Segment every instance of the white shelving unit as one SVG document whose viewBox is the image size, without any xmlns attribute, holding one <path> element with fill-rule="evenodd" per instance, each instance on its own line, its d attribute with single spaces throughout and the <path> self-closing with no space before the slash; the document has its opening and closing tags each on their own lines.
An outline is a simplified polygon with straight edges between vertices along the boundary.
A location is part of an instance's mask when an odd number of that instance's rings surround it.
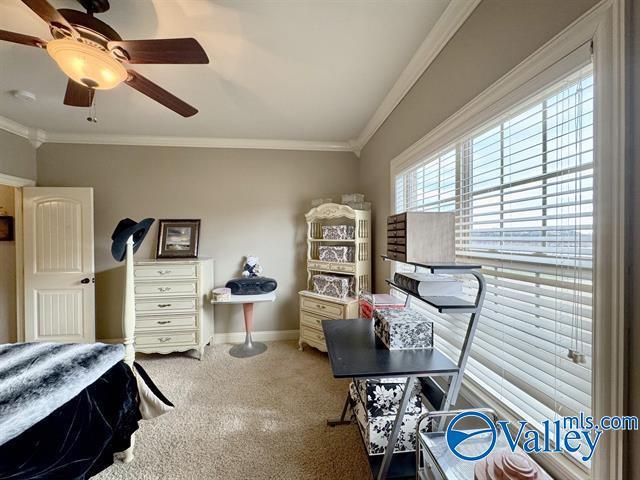
<svg viewBox="0 0 640 480">
<path fill-rule="evenodd" d="M 311 209 L 305 216 L 307 224 L 307 290 L 300 291 L 300 350 L 305 343 L 322 351 L 326 351 L 321 324 L 321 320 L 354 318 L 358 316 L 357 292 L 370 289 L 371 265 L 371 211 L 356 210 L 346 205 L 327 203 Z M 340 299 L 322 295 L 312 292 L 312 278 L 314 274 L 333 274 L 353 277 L 353 297 Z M 320 245 L 345 246 L 354 247 L 354 262 L 332 262 L 319 260 L 319 249 Z M 323 225 L 354 225 L 354 239 L 330 240 L 321 238 Z"/>
</svg>

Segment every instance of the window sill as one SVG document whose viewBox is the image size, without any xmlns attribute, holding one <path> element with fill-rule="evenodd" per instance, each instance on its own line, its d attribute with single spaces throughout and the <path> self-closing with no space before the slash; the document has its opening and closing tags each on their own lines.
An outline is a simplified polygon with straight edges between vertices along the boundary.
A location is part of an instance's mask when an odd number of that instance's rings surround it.
<svg viewBox="0 0 640 480">
<path fill-rule="evenodd" d="M 521 416 L 486 391 L 478 382 L 466 375 L 465 375 L 461 390 L 460 395 L 469 405 L 476 406 L 486 406 L 493 409 L 501 419 L 512 421 L 517 421 L 521 420 Z M 561 478 L 567 480 L 592 480 L 592 474 L 572 459 L 562 454 L 547 454 L 545 455 L 538 455 L 534 458 L 553 478 Z"/>
</svg>

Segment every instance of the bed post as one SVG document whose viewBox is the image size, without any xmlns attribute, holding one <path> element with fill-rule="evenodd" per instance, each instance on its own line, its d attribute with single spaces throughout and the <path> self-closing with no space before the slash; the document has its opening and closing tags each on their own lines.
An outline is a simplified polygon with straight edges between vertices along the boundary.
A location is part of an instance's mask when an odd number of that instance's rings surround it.
<svg viewBox="0 0 640 480">
<path fill-rule="evenodd" d="M 135 359 L 134 337 L 135 325 L 135 309 L 134 278 L 133 245 L 133 236 L 128 238 L 126 245 L 126 259 L 125 268 L 126 268 L 123 311 L 123 331 L 124 337 L 125 355 L 124 359 L 126 363 L 132 367 Z"/>
<path fill-rule="evenodd" d="M 133 246 L 133 236 L 129 236 L 126 244 L 125 283 L 123 309 L 123 331 L 125 351 L 124 361 L 132 368 L 135 357 L 134 339 L 135 325 L 135 308 L 134 277 Z M 131 437 L 131 444 L 129 448 L 123 452 L 117 454 L 117 458 L 123 462 L 128 463 L 132 461 L 134 456 L 135 433 Z"/>
</svg>

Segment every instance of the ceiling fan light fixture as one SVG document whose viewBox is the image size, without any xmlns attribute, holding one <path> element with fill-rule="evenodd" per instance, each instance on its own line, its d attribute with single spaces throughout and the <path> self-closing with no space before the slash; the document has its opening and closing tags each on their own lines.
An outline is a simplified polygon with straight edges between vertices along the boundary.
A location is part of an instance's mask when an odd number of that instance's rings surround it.
<svg viewBox="0 0 640 480">
<path fill-rule="evenodd" d="M 101 90 L 112 89 L 128 78 L 128 73 L 122 64 L 108 53 L 98 48 L 72 39 L 65 38 L 50 41 L 47 45 L 47 51 L 63 72 L 75 82 L 88 87 Z"/>
</svg>

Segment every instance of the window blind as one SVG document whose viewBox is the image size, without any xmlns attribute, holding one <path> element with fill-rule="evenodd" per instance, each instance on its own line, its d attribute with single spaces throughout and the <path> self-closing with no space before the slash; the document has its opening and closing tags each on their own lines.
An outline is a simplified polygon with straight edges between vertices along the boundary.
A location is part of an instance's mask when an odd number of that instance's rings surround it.
<svg viewBox="0 0 640 480">
<path fill-rule="evenodd" d="M 593 75 L 590 64 L 560 80 L 535 98 L 517 106 L 475 133 L 461 138 L 449 147 L 402 172 L 395 179 L 395 211 L 456 211 L 456 254 L 458 262 L 480 262 L 488 285 L 484 306 L 468 364 L 466 374 L 493 396 L 533 423 L 591 410 L 593 209 Z M 437 315 L 414 301 L 415 308 L 421 308 L 434 320 L 438 347 L 457 360 L 468 322 L 468 315 Z M 465 286 L 468 295 L 476 291 L 475 283 Z"/>
</svg>

